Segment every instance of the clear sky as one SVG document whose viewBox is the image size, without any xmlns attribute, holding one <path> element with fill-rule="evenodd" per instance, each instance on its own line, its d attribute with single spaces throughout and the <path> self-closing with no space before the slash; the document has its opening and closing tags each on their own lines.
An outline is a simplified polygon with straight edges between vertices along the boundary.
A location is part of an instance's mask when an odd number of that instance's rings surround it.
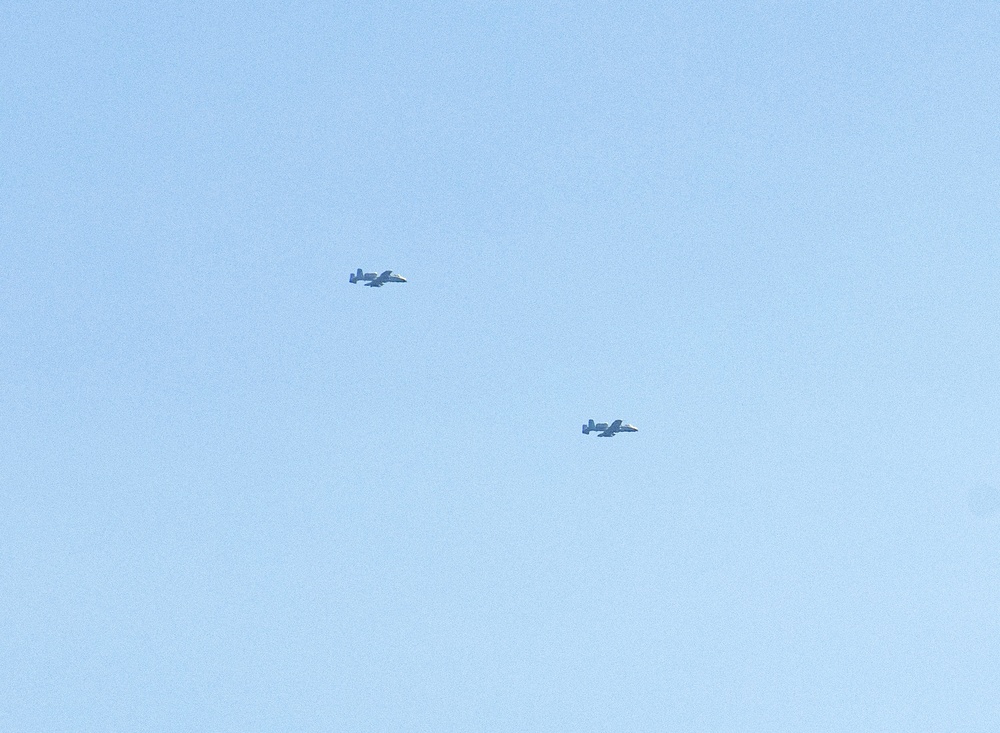
<svg viewBox="0 0 1000 733">
<path fill-rule="evenodd" d="M 1000 717 L 1000 332 L 1000 135 L 1000 8 L 992 2 L 286 2 L 42 2 L 0 4 L 0 729 L 14 731 L 989 731 Z M 373 289 L 347 283 L 354 269 L 400 271 L 410 282 Z M 580 434 L 585 420 L 626 419 L 640 430 L 608 440 Z"/>
</svg>

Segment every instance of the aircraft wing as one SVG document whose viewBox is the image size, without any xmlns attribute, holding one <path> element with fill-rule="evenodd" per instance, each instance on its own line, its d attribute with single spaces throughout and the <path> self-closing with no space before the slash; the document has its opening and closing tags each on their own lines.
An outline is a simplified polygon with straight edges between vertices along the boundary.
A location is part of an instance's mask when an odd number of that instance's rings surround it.
<svg viewBox="0 0 1000 733">
<path fill-rule="evenodd" d="M 622 424 L 622 420 L 615 420 L 612 424 L 608 426 L 604 432 L 600 433 L 599 437 L 613 437 L 619 430 Z"/>
</svg>

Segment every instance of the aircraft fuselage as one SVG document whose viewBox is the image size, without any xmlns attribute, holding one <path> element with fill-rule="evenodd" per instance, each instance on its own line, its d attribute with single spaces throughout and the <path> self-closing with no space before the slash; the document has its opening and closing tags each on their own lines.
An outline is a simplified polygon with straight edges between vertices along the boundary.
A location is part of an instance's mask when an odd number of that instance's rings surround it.
<svg viewBox="0 0 1000 733">
<path fill-rule="evenodd" d="M 619 419 L 610 424 L 606 423 L 596 423 L 590 419 L 587 424 L 583 425 L 582 433 L 588 436 L 590 432 L 598 432 L 598 437 L 611 437 L 620 432 L 637 432 L 638 430 L 634 425 L 624 423 Z"/>
<path fill-rule="evenodd" d="M 361 281 L 365 286 L 372 287 L 380 287 L 387 282 L 408 282 L 405 278 L 389 270 L 385 271 L 380 274 L 374 273 L 365 273 L 360 267 L 356 273 L 349 274 L 349 282 L 353 284 Z"/>
</svg>

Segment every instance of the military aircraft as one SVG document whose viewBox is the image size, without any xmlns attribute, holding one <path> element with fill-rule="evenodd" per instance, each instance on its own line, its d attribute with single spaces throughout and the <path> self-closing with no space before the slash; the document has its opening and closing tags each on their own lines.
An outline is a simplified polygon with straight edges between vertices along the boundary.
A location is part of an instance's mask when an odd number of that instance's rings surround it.
<svg viewBox="0 0 1000 733">
<path fill-rule="evenodd" d="M 352 273 L 349 277 L 350 283 L 364 282 L 364 285 L 370 287 L 380 287 L 387 282 L 408 282 L 405 278 L 397 274 L 393 274 L 391 270 L 384 271 L 380 274 L 372 273 L 364 273 L 360 267 L 356 273 Z"/>
<path fill-rule="evenodd" d="M 593 431 L 598 431 L 598 437 L 614 437 L 615 434 L 621 432 L 637 432 L 637 428 L 630 424 L 623 424 L 623 421 L 619 419 L 610 424 L 606 423 L 595 423 L 592 418 L 587 424 L 583 425 L 582 433 L 586 435 Z"/>
</svg>

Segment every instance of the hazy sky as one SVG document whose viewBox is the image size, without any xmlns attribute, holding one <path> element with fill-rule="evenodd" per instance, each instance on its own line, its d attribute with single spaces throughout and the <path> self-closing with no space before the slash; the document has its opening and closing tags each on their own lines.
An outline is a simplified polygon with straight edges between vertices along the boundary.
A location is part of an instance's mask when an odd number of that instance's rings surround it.
<svg viewBox="0 0 1000 733">
<path fill-rule="evenodd" d="M 990 731 L 1000 717 L 1000 331 L 1000 178 L 1000 9 L 995 2 L 322 3 L 192 2 L 0 2 L 0 729 L 15 731 Z M 354 269 L 400 271 L 410 282 L 373 289 L 347 283 Z M 628 420 L 640 431 L 607 440 L 580 434 L 585 420 Z"/>
</svg>

